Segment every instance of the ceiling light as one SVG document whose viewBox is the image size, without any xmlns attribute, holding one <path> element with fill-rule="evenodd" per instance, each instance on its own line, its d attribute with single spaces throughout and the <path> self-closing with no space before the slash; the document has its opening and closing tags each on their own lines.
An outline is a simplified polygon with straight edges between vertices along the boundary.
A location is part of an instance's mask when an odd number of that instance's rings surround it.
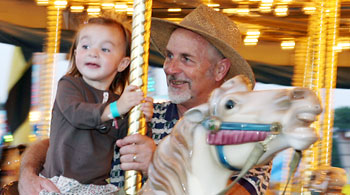
<svg viewBox="0 0 350 195">
<path fill-rule="evenodd" d="M 44 5 L 48 5 L 48 0 L 37 0 L 36 3 L 37 1 L 37 5 L 44 6 Z"/>
<path fill-rule="evenodd" d="M 89 6 L 87 9 L 88 15 L 99 15 L 100 11 L 101 11 L 100 7 L 93 7 Z"/>
<path fill-rule="evenodd" d="M 309 15 L 313 14 L 316 10 L 316 7 L 310 6 L 306 6 L 308 7 L 303 7 L 303 9 L 304 13 Z"/>
<path fill-rule="evenodd" d="M 220 4 L 216 4 L 208 3 L 207 6 L 210 7 L 220 7 Z"/>
<path fill-rule="evenodd" d="M 260 34 L 260 31 L 258 30 L 248 30 L 246 33 L 247 36 L 258 36 L 259 38 Z"/>
<path fill-rule="evenodd" d="M 271 6 L 260 6 L 259 8 L 259 12 L 264 13 L 268 13 L 272 11 Z"/>
<path fill-rule="evenodd" d="M 222 12 L 225 13 L 232 14 L 237 13 L 237 9 L 235 8 L 230 8 L 226 9 L 223 9 Z"/>
<path fill-rule="evenodd" d="M 114 7 L 116 12 L 119 12 L 117 11 L 122 12 L 123 12 L 127 11 L 128 7 L 126 4 L 122 3 L 116 3 L 115 7 Z"/>
<path fill-rule="evenodd" d="M 115 5 L 112 3 L 103 3 L 101 4 L 102 8 L 103 9 L 112 9 Z"/>
<path fill-rule="evenodd" d="M 281 48 L 285 50 L 294 49 L 295 45 L 295 41 L 293 40 L 288 40 L 286 41 L 282 41 L 281 44 Z"/>
<path fill-rule="evenodd" d="M 342 50 L 346 49 L 350 49 L 350 41 L 340 41 L 337 46 L 341 47 Z"/>
<path fill-rule="evenodd" d="M 129 7 L 126 9 L 127 15 L 133 15 L 133 7 L 130 7 L 129 9 Z"/>
<path fill-rule="evenodd" d="M 71 6 L 70 8 L 70 12 L 77 13 L 82 12 L 84 10 L 84 6 Z"/>
<path fill-rule="evenodd" d="M 67 5 L 67 1 L 65 0 L 58 0 L 54 1 L 54 6 L 57 8 L 65 8 Z"/>
<path fill-rule="evenodd" d="M 287 16 L 288 14 L 288 6 L 286 5 L 279 5 L 275 8 L 274 12 L 276 16 Z"/>
<path fill-rule="evenodd" d="M 244 41 L 244 45 L 251 45 L 249 46 L 253 45 L 257 45 L 258 39 L 250 38 L 245 38 Z"/>
<path fill-rule="evenodd" d="M 183 10 L 180 8 L 170 8 L 166 11 L 171 12 L 180 12 Z"/>
</svg>

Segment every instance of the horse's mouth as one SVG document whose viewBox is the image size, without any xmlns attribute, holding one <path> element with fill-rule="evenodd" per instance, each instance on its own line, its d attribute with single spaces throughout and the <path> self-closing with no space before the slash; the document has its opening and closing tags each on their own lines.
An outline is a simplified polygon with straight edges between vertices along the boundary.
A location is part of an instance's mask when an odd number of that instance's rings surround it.
<svg viewBox="0 0 350 195">
<path fill-rule="evenodd" d="M 253 131 L 233 130 L 221 130 L 215 133 L 209 133 L 207 137 L 207 143 L 211 145 L 228 145 L 241 144 L 251 142 L 256 142 L 265 140 L 265 138 L 271 133 L 264 131 Z"/>
<path fill-rule="evenodd" d="M 304 112 L 305 113 L 301 113 L 297 114 L 297 118 L 302 121 L 307 123 L 311 123 L 317 120 L 317 118 L 315 117 L 317 117 L 314 113 L 310 113 Z"/>
</svg>

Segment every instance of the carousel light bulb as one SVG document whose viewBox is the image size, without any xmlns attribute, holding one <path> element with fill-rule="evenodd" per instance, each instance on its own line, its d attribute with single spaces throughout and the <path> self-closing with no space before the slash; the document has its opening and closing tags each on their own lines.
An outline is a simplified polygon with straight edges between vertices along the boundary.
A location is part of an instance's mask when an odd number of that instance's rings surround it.
<svg viewBox="0 0 350 195">
<path fill-rule="evenodd" d="M 36 1 L 37 5 L 41 6 L 45 6 L 48 5 L 49 1 L 48 3 L 49 0 L 38 0 Z"/>
<path fill-rule="evenodd" d="M 316 10 L 316 7 L 310 6 L 306 6 L 308 7 L 303 7 L 303 10 L 305 14 L 309 15 L 313 14 Z"/>
<path fill-rule="evenodd" d="M 54 2 L 54 6 L 57 8 L 62 8 L 62 9 L 66 7 L 67 5 L 67 1 L 65 0 L 57 0 Z"/>
<path fill-rule="evenodd" d="M 101 5 L 102 9 L 112 9 L 116 6 L 112 3 L 102 3 Z"/>
<path fill-rule="evenodd" d="M 180 12 L 183 10 L 180 8 L 170 8 L 166 11 L 171 12 Z"/>
<path fill-rule="evenodd" d="M 287 41 L 282 41 L 281 44 L 281 48 L 285 50 L 294 49 L 295 45 L 295 41 L 293 40 L 289 40 Z"/>
<path fill-rule="evenodd" d="M 222 12 L 228 14 L 234 14 L 238 12 L 236 8 L 226 8 L 228 9 L 223 9 Z"/>
<path fill-rule="evenodd" d="M 87 11 L 88 15 L 99 15 L 101 10 L 101 8 L 100 7 L 90 6 L 87 8 Z"/>
<path fill-rule="evenodd" d="M 70 8 L 70 12 L 77 13 L 83 12 L 84 8 L 84 6 L 71 6 Z"/>
<path fill-rule="evenodd" d="M 134 11 L 133 7 L 129 7 L 126 9 L 127 15 L 133 15 L 133 11 Z"/>
<path fill-rule="evenodd" d="M 128 8 L 128 6 L 126 4 L 122 3 L 116 3 L 115 7 L 114 7 L 116 12 L 126 12 Z"/>
<path fill-rule="evenodd" d="M 220 4 L 214 3 L 216 4 L 212 3 L 208 3 L 207 6 L 210 7 L 214 8 L 215 7 L 220 7 Z"/>
<path fill-rule="evenodd" d="M 276 16 L 287 16 L 288 14 L 288 6 L 286 5 L 279 5 L 275 8 L 274 12 Z"/>
</svg>

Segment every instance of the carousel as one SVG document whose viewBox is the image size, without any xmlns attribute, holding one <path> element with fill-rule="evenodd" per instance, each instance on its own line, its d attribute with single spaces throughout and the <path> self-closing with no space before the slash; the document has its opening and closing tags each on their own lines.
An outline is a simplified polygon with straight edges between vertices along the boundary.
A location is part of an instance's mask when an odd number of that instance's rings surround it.
<svg viewBox="0 0 350 195">
<path fill-rule="evenodd" d="M 6 69 L 0 73 L 4 81 L 1 87 L 0 109 L 1 179 L 1 194 L 11 194 L 16 187 L 19 173 L 20 157 L 26 146 L 36 140 L 48 138 L 51 119 L 51 114 L 57 81 L 62 74 L 62 61 L 65 61 L 75 32 L 83 18 L 99 16 L 108 13 L 116 13 L 132 21 L 132 33 L 131 58 L 129 83 L 140 87 L 145 94 L 154 92 L 155 85 L 150 70 L 154 67 L 162 67 L 164 58 L 150 43 L 151 16 L 179 23 L 184 17 L 201 4 L 226 15 L 238 25 L 243 39 L 239 52 L 252 66 L 257 82 L 294 86 L 285 89 L 258 91 L 252 89 L 239 77 L 226 81 L 221 88 L 216 89 L 211 96 L 208 105 L 187 111 L 174 130 L 177 136 L 169 135 L 158 147 L 154 157 L 185 165 L 177 170 L 184 175 L 177 176 L 160 174 L 153 164 L 161 160 L 153 160 L 151 166 L 152 171 L 146 183 L 142 186 L 140 173 L 136 171 L 126 171 L 123 193 L 128 194 L 208 194 L 246 194 L 248 192 L 229 190 L 237 181 L 226 184 L 232 170 L 206 166 L 188 171 L 186 163 L 199 164 L 204 159 L 209 163 L 212 154 L 188 155 L 198 149 L 194 144 L 183 143 L 179 145 L 194 146 L 188 152 L 180 146 L 181 160 L 167 156 L 168 149 L 179 136 L 195 129 L 196 135 L 192 141 L 211 151 L 220 149 L 205 142 L 206 138 L 205 132 L 212 131 L 211 136 L 219 134 L 221 125 L 234 126 L 231 120 L 236 113 L 223 112 L 221 107 L 228 107 L 222 101 L 228 96 L 237 97 L 237 92 L 247 100 L 253 100 L 240 106 L 254 105 L 259 114 L 281 100 L 272 97 L 285 95 L 293 99 L 289 101 L 292 106 L 285 116 L 277 113 L 269 113 L 277 120 L 272 121 L 265 115 L 256 115 L 257 120 L 244 119 L 239 125 L 260 125 L 261 131 L 268 131 L 271 133 L 260 139 L 251 139 L 247 145 L 252 144 L 246 152 L 251 155 L 245 159 L 235 160 L 234 167 L 242 173 L 237 178 L 243 177 L 249 168 L 271 161 L 277 156 L 279 160 L 278 166 L 273 165 L 271 174 L 279 176 L 271 180 L 266 194 L 350 194 L 349 178 L 350 166 L 336 167 L 332 165 L 333 133 L 340 130 L 334 127 L 334 92 L 336 88 L 350 89 L 350 59 L 350 1 L 346 0 L 153 0 L 134 1 L 120 0 L 6 0 L 0 3 L 1 10 L 7 7 L 16 14 L 24 12 L 32 22 L 25 21 L 20 17 L 13 19 L 11 14 L 0 18 L 0 44 L 8 44 L 13 56 L 11 63 L 20 64 Z M 147 126 L 139 104 L 130 111 L 128 135 L 137 134 L 145 135 Z M 231 144 L 223 150 L 230 154 L 223 158 L 239 159 L 236 155 L 246 150 L 242 147 Z M 11 89 L 22 90 L 20 104 L 16 111 L 10 111 L 16 103 L 11 103 L 13 93 Z M 189 175 L 195 177 L 209 169 L 207 180 L 194 181 Z M 172 184 L 175 179 L 179 184 L 158 187 L 165 180 Z M 193 127 L 185 122 L 203 124 L 203 128 Z M 213 177 L 218 178 L 217 185 L 210 185 Z M 349 143 L 349 134 L 345 131 L 343 138 Z M 215 109 L 222 115 L 216 116 L 209 111 Z M 20 122 L 16 113 L 19 113 L 25 117 Z M 27 78 L 21 86 L 16 82 Z M 305 107 L 312 107 L 306 114 Z M 28 99 L 24 100 L 24 95 L 29 95 Z M 263 125 L 257 121 L 267 121 Z M 219 122 L 217 118 L 226 118 Z M 297 132 L 301 128 L 306 132 Z M 199 112 L 201 117 L 197 118 Z M 161 165 L 167 167 L 172 165 Z"/>
</svg>

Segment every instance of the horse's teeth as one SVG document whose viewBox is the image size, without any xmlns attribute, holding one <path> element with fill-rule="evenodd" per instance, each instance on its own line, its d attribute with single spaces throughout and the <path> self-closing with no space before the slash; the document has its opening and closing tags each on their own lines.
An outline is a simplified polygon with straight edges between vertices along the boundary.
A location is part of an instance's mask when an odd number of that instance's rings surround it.
<svg viewBox="0 0 350 195">
<path fill-rule="evenodd" d="M 312 122 L 316 120 L 316 115 L 311 113 L 301 113 L 297 115 L 297 118 L 303 121 L 308 122 Z"/>
</svg>

